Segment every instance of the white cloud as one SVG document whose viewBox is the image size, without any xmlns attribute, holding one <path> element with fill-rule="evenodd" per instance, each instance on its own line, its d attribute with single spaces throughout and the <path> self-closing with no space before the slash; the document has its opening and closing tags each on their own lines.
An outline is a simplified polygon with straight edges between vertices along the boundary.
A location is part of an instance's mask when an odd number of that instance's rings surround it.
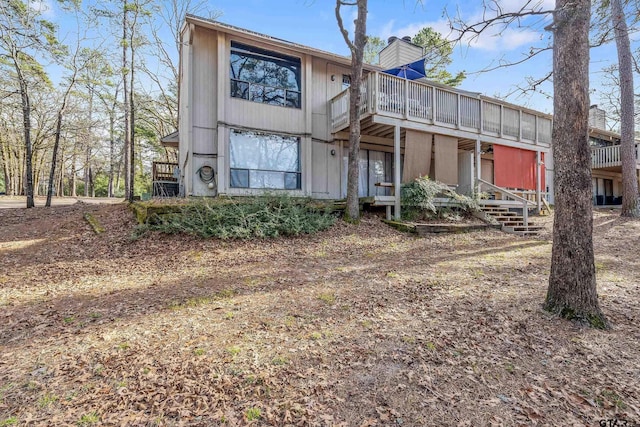
<svg viewBox="0 0 640 427">
<path fill-rule="evenodd" d="M 508 27 L 498 25 L 487 28 L 480 35 L 465 34 L 460 41 L 462 46 L 485 51 L 499 51 L 506 52 L 533 45 L 544 37 L 540 22 L 550 20 L 551 15 L 541 17 L 523 17 L 521 22 L 514 22 Z M 418 22 L 411 23 L 397 28 L 393 19 L 383 25 L 377 35 L 386 40 L 389 36 L 413 36 L 424 27 L 430 27 L 442 34 L 446 39 L 453 40 L 459 39 L 459 33 L 452 31 L 449 21 L 443 18 L 436 21 Z M 496 0 L 501 12 L 506 13 L 523 11 L 544 11 L 553 10 L 555 6 L 555 0 Z M 493 9 L 476 9 L 467 13 L 462 12 L 461 19 L 468 24 L 482 22 L 486 17 L 495 16 L 497 11 L 494 4 Z M 535 24 L 532 28 L 526 25 L 535 20 Z"/>
<path fill-rule="evenodd" d="M 430 27 L 444 36 L 450 39 L 453 37 L 448 22 L 444 20 L 425 22 L 421 22 L 411 23 L 402 27 L 394 28 L 395 24 L 395 20 L 390 20 L 382 26 L 378 36 L 385 40 L 392 36 L 400 37 L 407 36 L 413 37 L 415 35 L 424 27 Z"/>
<path fill-rule="evenodd" d="M 50 0 L 31 0 L 28 4 L 30 9 L 37 14 L 47 19 L 51 19 L 55 17 L 55 10 Z"/>
<path fill-rule="evenodd" d="M 541 39 L 542 34 L 532 29 L 524 28 L 507 28 L 500 32 L 498 28 L 492 30 L 488 30 L 476 37 L 469 35 L 465 35 L 461 41 L 462 45 L 471 48 L 487 51 L 509 51 L 514 50 L 526 45 L 530 45 Z M 418 22 L 395 28 L 395 21 L 391 20 L 384 25 L 379 32 L 379 36 L 384 40 L 391 36 L 403 37 L 404 36 L 413 36 L 419 32 L 423 27 L 430 27 L 442 34 L 445 38 L 452 40 L 456 39 L 458 35 L 451 31 L 449 24 L 446 20 L 442 20 L 427 22 Z"/>
<path fill-rule="evenodd" d="M 515 50 L 524 46 L 530 46 L 541 39 L 542 34 L 536 31 L 528 29 L 514 29 L 508 28 L 500 32 L 485 32 L 474 38 L 468 37 L 462 41 L 467 43 L 469 47 L 487 51 L 510 51 Z"/>
<path fill-rule="evenodd" d="M 499 0 L 498 2 L 503 12 L 507 13 L 511 13 L 518 12 L 524 9 L 526 11 L 547 11 L 555 9 L 555 0 Z"/>
</svg>

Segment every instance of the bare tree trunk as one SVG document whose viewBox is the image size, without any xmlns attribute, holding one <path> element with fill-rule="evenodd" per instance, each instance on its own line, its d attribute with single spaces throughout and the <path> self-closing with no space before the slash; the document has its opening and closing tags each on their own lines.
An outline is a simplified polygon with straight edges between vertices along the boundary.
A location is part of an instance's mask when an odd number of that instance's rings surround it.
<svg viewBox="0 0 640 427">
<path fill-rule="evenodd" d="M 116 171 L 115 186 L 116 190 L 120 188 L 121 176 L 123 172 L 124 152 L 122 151 L 118 157 L 118 160 L 116 164 Z"/>
<path fill-rule="evenodd" d="M 31 124 L 30 119 L 31 107 L 28 92 L 27 84 L 19 66 L 16 65 L 16 71 L 18 75 L 20 90 L 22 101 L 23 124 L 25 148 L 25 173 L 24 190 L 26 197 L 26 207 L 29 208 L 35 207 L 34 199 L 33 178 L 33 167 L 32 162 L 33 158 L 33 150 L 31 138 Z"/>
<path fill-rule="evenodd" d="M 87 145 L 85 153 L 85 158 L 83 174 L 84 192 L 83 192 L 85 197 L 89 197 L 89 187 L 91 163 L 91 149 L 90 142 L 87 142 Z"/>
<path fill-rule="evenodd" d="M 133 202 L 135 189 L 135 116 L 134 93 L 134 56 L 135 52 L 132 43 L 131 50 L 131 67 L 130 98 L 130 133 L 131 131 L 130 140 L 130 163 L 131 161 L 130 169 L 129 186 L 130 184 L 129 202 Z"/>
<path fill-rule="evenodd" d="M 56 129 L 54 143 L 52 157 L 51 166 L 49 174 L 49 178 L 47 196 L 46 202 L 45 206 L 50 208 L 52 199 L 57 159 L 61 134 L 61 128 L 62 124 L 63 116 L 64 105 L 65 101 L 63 101 L 63 106 L 58 113 L 57 118 Z"/>
<path fill-rule="evenodd" d="M 77 162 L 77 157 L 78 141 L 77 136 L 74 140 L 74 144 L 71 159 L 71 170 L 70 195 L 73 197 L 77 197 L 77 168 L 76 170 Z"/>
<path fill-rule="evenodd" d="M 622 168 L 622 203 L 621 216 L 640 217 L 640 204 L 638 198 L 638 185 L 636 173 L 636 159 L 634 121 L 634 95 L 632 61 L 629 35 L 625 15 L 622 7 L 621 0 L 610 0 L 611 6 L 611 17 L 615 35 L 618 57 L 620 85 L 621 152 Z"/>
<path fill-rule="evenodd" d="M 7 157 L 5 154 L 4 145 L 0 143 L 0 159 L 2 163 L 3 168 L 2 169 L 4 178 L 5 190 L 5 194 L 9 195 L 11 187 L 11 177 L 9 172 L 9 168 L 7 162 Z"/>
<path fill-rule="evenodd" d="M 568 319 L 583 321 L 597 328 L 607 328 L 607 322 L 599 307 L 596 289 L 593 243 L 591 160 L 588 140 L 589 80 L 589 42 L 590 0 L 556 0 L 556 11 L 554 16 L 553 65 L 554 103 L 553 142 L 555 197 L 555 213 L 551 270 L 548 291 L 544 307 L 549 311 Z"/>
<path fill-rule="evenodd" d="M 124 100 L 124 170 L 125 192 L 125 198 L 128 200 L 133 200 L 132 187 L 130 180 L 131 176 L 132 163 L 131 150 L 130 111 L 128 83 L 128 78 L 129 73 L 127 57 L 127 45 L 129 41 L 127 37 L 128 13 L 128 4 L 127 0 L 123 0 L 123 26 L 122 49 L 122 68 L 123 78 Z"/>
<path fill-rule="evenodd" d="M 114 112 L 111 112 L 109 119 L 109 133 L 110 137 L 109 156 L 109 165 L 108 188 L 108 197 L 114 197 L 114 187 L 113 189 L 114 181 L 114 173 L 115 151 L 115 123 Z"/>
<path fill-rule="evenodd" d="M 43 155 L 39 156 L 35 155 L 34 164 L 37 166 L 34 170 L 34 179 L 35 177 L 34 186 L 34 191 L 36 196 L 45 195 L 44 187 L 40 185 L 44 182 L 45 156 Z"/>
<path fill-rule="evenodd" d="M 367 0 L 357 0 L 357 17 L 355 21 L 354 41 L 350 41 L 348 33 L 344 27 L 340 12 L 341 5 L 353 5 L 355 4 L 341 0 L 336 0 L 335 13 L 339 28 L 345 41 L 351 50 L 351 79 L 349 91 L 350 95 L 350 106 L 349 117 L 350 121 L 347 184 L 347 195 L 346 220 L 358 222 L 360 216 L 359 193 L 358 185 L 359 177 L 359 156 L 361 127 L 360 123 L 361 87 L 363 72 L 363 59 L 367 38 L 366 34 Z"/>
<path fill-rule="evenodd" d="M 60 153 L 60 167 L 58 168 L 57 187 L 57 192 L 56 192 L 58 196 L 64 196 L 64 148 L 63 148 Z"/>
<path fill-rule="evenodd" d="M 89 173 L 88 171 L 89 179 L 89 183 L 90 191 L 89 193 L 90 197 L 91 197 L 95 198 L 95 190 L 94 181 L 93 170 L 90 166 L 89 168 Z"/>
</svg>

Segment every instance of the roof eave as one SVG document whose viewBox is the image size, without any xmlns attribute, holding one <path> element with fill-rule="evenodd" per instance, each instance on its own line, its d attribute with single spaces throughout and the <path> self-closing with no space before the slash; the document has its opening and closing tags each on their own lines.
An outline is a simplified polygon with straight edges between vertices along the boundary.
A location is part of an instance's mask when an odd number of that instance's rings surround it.
<svg viewBox="0 0 640 427">
<path fill-rule="evenodd" d="M 198 26 L 230 34 L 240 36 L 251 38 L 256 38 L 265 43 L 278 47 L 285 48 L 337 63 L 347 66 L 351 66 L 351 58 L 303 45 L 270 36 L 238 27 L 194 15 L 187 14 L 184 21 Z M 381 71 L 383 68 L 370 64 L 364 64 L 364 69 L 368 71 Z"/>
</svg>

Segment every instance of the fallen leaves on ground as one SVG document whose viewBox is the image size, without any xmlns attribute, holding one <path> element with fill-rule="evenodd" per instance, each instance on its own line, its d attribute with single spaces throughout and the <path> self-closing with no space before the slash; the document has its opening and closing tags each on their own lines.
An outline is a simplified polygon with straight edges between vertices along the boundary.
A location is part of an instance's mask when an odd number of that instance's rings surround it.
<svg viewBox="0 0 640 427">
<path fill-rule="evenodd" d="M 546 219 L 547 232 L 541 239 L 527 240 L 494 230 L 419 238 L 390 229 L 373 216 L 366 216 L 359 226 L 340 222 L 328 231 L 311 236 L 251 241 L 224 241 L 152 234 L 133 240 L 134 219 L 125 205 L 79 205 L 0 211 L 0 425 L 114 425 L 121 426 L 300 425 L 353 426 L 416 425 L 598 425 L 601 418 L 640 423 L 640 406 L 639 253 L 640 222 L 617 217 L 617 212 L 597 211 L 594 218 L 596 265 L 602 308 L 615 327 L 610 331 L 595 331 L 551 316 L 540 309 L 548 282 L 551 220 Z M 98 236 L 82 218 L 89 212 L 106 230 Z"/>
</svg>

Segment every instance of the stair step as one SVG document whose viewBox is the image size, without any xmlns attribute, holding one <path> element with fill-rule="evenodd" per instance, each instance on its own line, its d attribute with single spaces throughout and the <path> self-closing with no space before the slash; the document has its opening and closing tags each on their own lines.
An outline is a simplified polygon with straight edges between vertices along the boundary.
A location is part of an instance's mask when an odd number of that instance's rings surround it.
<svg viewBox="0 0 640 427">
<path fill-rule="evenodd" d="M 494 217 L 494 218 L 499 217 L 512 217 L 519 216 L 517 213 L 513 212 L 489 212 L 488 214 Z"/>
<path fill-rule="evenodd" d="M 542 226 L 525 226 L 519 225 L 521 226 L 503 226 L 502 231 L 513 234 L 522 235 L 538 235 L 540 231 L 545 228 Z"/>
<path fill-rule="evenodd" d="M 482 210 L 485 212 L 508 212 L 508 208 L 496 207 L 488 207 L 484 206 L 486 207 L 481 207 L 481 211 Z"/>
<path fill-rule="evenodd" d="M 509 217 L 505 217 L 499 222 L 524 222 L 524 218 L 521 216 L 513 216 Z"/>
<path fill-rule="evenodd" d="M 514 231 L 539 231 L 545 228 L 542 226 L 528 225 L 526 226 L 519 226 L 509 227 L 514 229 Z"/>
<path fill-rule="evenodd" d="M 515 219 L 504 221 L 498 221 L 500 224 L 505 225 L 509 227 L 521 225 L 524 225 L 524 221 L 522 218 L 518 219 L 519 218 L 513 218 Z"/>
<path fill-rule="evenodd" d="M 500 222 L 513 222 L 518 221 L 522 222 L 523 221 L 523 217 L 521 216 L 493 216 L 495 217 L 492 217 Z"/>
</svg>

